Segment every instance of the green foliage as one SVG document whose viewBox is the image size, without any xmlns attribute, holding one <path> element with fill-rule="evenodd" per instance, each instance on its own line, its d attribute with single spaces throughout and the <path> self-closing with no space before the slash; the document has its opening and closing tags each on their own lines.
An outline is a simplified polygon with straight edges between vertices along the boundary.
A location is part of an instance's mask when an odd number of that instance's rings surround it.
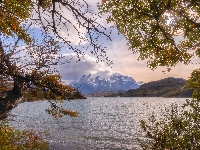
<svg viewBox="0 0 200 150">
<path fill-rule="evenodd" d="M 43 141 L 41 137 L 41 136 L 43 133 L 42 132 L 36 133 L 32 130 L 26 130 L 20 131 L 22 130 L 16 130 L 6 124 L 5 122 L 1 121 L 0 124 L 0 149 L 3 150 L 20 150 L 24 149 L 31 150 L 43 150 L 47 149 L 47 142 Z"/>
<path fill-rule="evenodd" d="M 172 105 L 170 109 L 165 109 L 164 115 L 162 119 L 157 120 L 153 114 L 149 119 L 149 124 L 142 120 L 141 125 L 142 131 L 146 133 L 146 137 L 150 139 L 149 140 L 148 142 L 141 141 L 143 140 L 138 139 L 143 149 L 161 150 L 166 149 L 199 149 L 200 147 L 200 131 L 198 123 L 199 119 L 199 112 L 191 110 L 192 111 L 184 110 L 179 110 L 177 105 Z M 187 100 L 187 106 L 189 106 L 194 105 L 196 101 L 191 101 Z"/>
<path fill-rule="evenodd" d="M 103 3 L 98 5 L 101 13 L 108 13 L 107 21 L 115 23 L 120 33 L 124 35 L 128 42 L 129 49 L 140 53 L 138 60 L 148 59 L 147 65 L 154 70 L 158 66 L 174 66 L 179 62 L 186 64 L 189 64 L 193 55 L 200 57 L 199 49 L 200 45 L 199 41 L 200 37 L 200 25 L 199 21 L 200 15 L 200 8 L 199 1 L 157 0 L 147 1 L 149 0 L 102 0 Z M 141 119 L 141 127 L 143 131 L 148 139 L 147 141 L 139 140 L 142 148 L 145 149 L 161 150 L 166 149 L 200 149 L 200 129 L 199 125 L 200 119 L 200 69 L 198 69 L 193 71 L 187 85 L 190 88 L 194 90 L 192 101 L 187 99 L 181 110 L 177 105 L 172 105 L 170 109 L 166 108 L 164 113 L 162 114 L 163 118 L 156 118 L 153 114 L 149 119 L 149 123 Z M 179 38 L 179 41 L 175 41 L 175 39 L 182 36 L 184 38 Z M 190 50 L 196 52 L 192 54 L 189 53 Z"/>
<path fill-rule="evenodd" d="M 200 69 L 197 69 L 192 72 L 190 79 L 188 81 L 187 86 L 195 90 L 192 100 L 187 99 L 185 103 L 183 104 L 182 108 L 178 108 L 178 106 L 176 105 L 172 105 L 170 109 L 165 108 L 165 110 L 162 115 L 161 113 L 162 118 L 156 118 L 153 114 L 149 119 L 148 123 L 143 120 L 141 120 L 141 124 L 142 132 L 146 132 L 146 137 L 150 140 L 147 142 L 145 142 L 139 139 L 138 139 L 143 149 L 151 149 L 155 150 L 170 149 L 200 149 L 200 129 L 199 125 L 200 119 L 200 91 L 199 93 L 200 87 L 199 89 L 200 81 Z"/>
<path fill-rule="evenodd" d="M 173 66 L 180 62 L 185 64 L 189 63 L 192 56 L 188 51 L 189 50 L 196 51 L 197 56 L 199 56 L 199 49 L 200 25 L 199 21 L 200 15 L 200 6 L 197 1 L 193 1 L 163 0 L 165 1 L 155 0 L 151 1 L 145 0 L 104 0 L 102 4 L 99 4 L 99 8 L 102 13 L 108 13 L 109 15 L 107 19 L 108 22 L 114 22 L 119 32 L 124 35 L 128 42 L 129 49 L 140 53 L 138 60 L 148 59 L 148 66 L 153 69 L 159 66 Z M 177 42 L 176 43 L 175 38 L 182 35 L 184 37 Z"/>
<path fill-rule="evenodd" d="M 191 78 L 190 76 L 187 84 L 187 86 L 192 89 L 193 89 L 198 93 L 200 90 L 200 69 L 197 69 L 193 71 L 191 75 Z M 196 98 L 198 97 L 193 97 Z"/>
</svg>

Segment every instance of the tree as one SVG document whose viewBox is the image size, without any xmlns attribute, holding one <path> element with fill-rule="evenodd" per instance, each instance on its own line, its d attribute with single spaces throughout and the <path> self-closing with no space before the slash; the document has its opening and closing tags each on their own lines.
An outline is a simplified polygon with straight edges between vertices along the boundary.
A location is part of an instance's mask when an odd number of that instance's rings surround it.
<svg viewBox="0 0 200 150">
<path fill-rule="evenodd" d="M 10 79 L 5 76 L 1 75 L 0 78 L 0 91 L 1 97 L 5 97 L 3 96 L 7 93 L 6 92 L 12 89 L 12 85 L 13 85 L 11 81 L 8 80 Z"/>
<path fill-rule="evenodd" d="M 134 0 L 106 0 L 101 4 L 99 4 L 99 8 L 101 11 L 101 13 L 108 13 L 107 22 L 114 22 L 119 32 L 124 35 L 128 42 L 129 49 L 135 52 L 139 52 L 140 54 L 139 59 L 143 60 L 148 58 L 148 66 L 154 70 L 157 66 L 173 66 L 180 62 L 185 64 L 189 63 L 192 56 L 194 56 L 188 52 L 190 51 L 195 52 L 197 56 L 199 56 L 200 48 L 200 43 L 199 39 L 200 35 L 200 24 L 199 20 L 200 16 L 200 10 L 199 1 L 185 0 L 180 1 L 176 0 L 140 0 L 142 1 Z M 175 39 L 179 38 L 178 41 Z"/>
<path fill-rule="evenodd" d="M 45 86 L 38 86 L 34 88 L 30 88 L 27 90 L 23 90 L 25 91 L 25 95 L 24 93 L 22 98 L 24 102 L 25 101 L 30 101 L 43 100 L 48 99 L 52 100 L 57 100 L 59 101 L 67 99 L 76 99 L 74 98 L 80 99 L 84 99 L 86 98 L 73 88 L 69 86 L 60 84 L 61 83 L 57 82 L 61 80 L 61 77 L 58 73 L 57 75 L 53 74 L 55 75 L 51 75 L 45 76 L 42 75 L 38 78 L 40 78 L 40 83 L 41 81 L 45 83 L 45 84 L 49 84 L 56 83 L 60 89 L 58 90 L 60 91 L 65 90 L 69 91 L 69 92 L 62 95 L 58 93 L 56 93 L 49 89 L 45 88 L 43 87 Z M 56 88 L 55 86 L 54 89 Z"/>
<path fill-rule="evenodd" d="M 186 64 L 190 63 L 192 56 L 200 57 L 200 2 L 191 0 L 145 0 L 137 1 L 139 0 L 103 0 L 99 7 L 102 13 L 108 13 L 107 22 L 114 22 L 120 33 L 124 35 L 128 42 L 129 49 L 140 53 L 138 60 L 148 59 L 148 67 L 154 70 L 158 66 L 174 66 L 179 62 Z M 200 116 L 200 69 L 196 69 L 191 73 L 191 77 L 189 78 L 187 86 L 194 90 L 191 101 L 187 99 L 181 109 L 176 105 L 172 105 L 171 108 L 166 108 L 164 113 L 162 114 L 163 118 L 156 118 L 154 114 L 149 118 L 149 121 L 141 120 L 141 131 L 145 133 L 147 140 L 145 141 L 138 139 L 142 148 L 147 149 L 159 150 L 166 149 L 200 149 L 200 130 L 199 126 Z"/>
<path fill-rule="evenodd" d="M 187 85 L 189 88 L 194 89 L 193 98 L 192 100 L 188 99 L 186 99 L 186 101 L 180 109 L 176 104 L 171 106 L 170 108 L 165 108 L 165 111 L 161 114 L 162 118 L 157 119 L 154 115 L 154 113 L 149 119 L 149 123 L 145 122 L 147 121 L 141 120 L 141 124 L 142 132 L 144 132 L 148 135 L 145 136 L 149 139 L 145 141 L 145 142 L 140 139 L 138 139 L 143 149 L 151 149 L 155 150 L 160 149 L 199 149 L 200 147 L 200 127 L 199 129 L 200 114 L 200 69 L 198 69 L 193 71 Z"/>
<path fill-rule="evenodd" d="M 33 1 L 29 0 L 2 0 L 0 3 L 0 20 L 1 24 L 0 29 L 0 35 L 1 39 L 0 46 L 0 76 L 9 79 L 12 84 L 12 89 L 0 89 L 5 92 L 6 97 L 0 97 L 0 121 L 9 115 L 10 110 L 17 106 L 18 103 L 22 101 L 21 97 L 26 89 L 31 89 L 35 88 L 39 90 L 46 90 L 50 95 L 62 96 L 62 98 L 68 99 L 80 98 L 80 92 L 70 86 L 66 86 L 57 78 L 53 78 L 59 74 L 54 67 L 55 65 L 63 63 L 69 63 L 70 60 L 63 62 L 63 57 L 60 52 L 62 47 L 72 51 L 77 54 L 78 61 L 85 54 L 83 50 L 84 46 L 81 45 L 83 41 L 88 42 L 88 46 L 85 50 L 89 50 L 90 46 L 94 49 L 90 51 L 96 56 L 98 60 L 102 59 L 108 64 L 112 63 L 106 56 L 104 49 L 98 42 L 99 37 L 104 36 L 110 40 L 110 36 L 105 33 L 105 29 L 97 22 L 95 20 L 95 14 L 89 11 L 89 7 L 86 2 L 80 3 L 78 1 L 52 0 L 37 0 Z M 52 108 L 47 110 L 46 111 L 54 116 L 62 116 L 59 114 L 63 114 L 73 116 L 78 116 L 77 112 L 66 110 L 57 106 L 55 101 L 48 100 L 51 104 Z M 68 36 L 63 36 L 63 30 L 68 31 L 70 27 L 73 28 L 79 38 L 78 43 L 74 43 L 73 39 Z M 71 20 L 65 17 L 66 13 L 73 16 Z M 40 36 L 35 35 L 35 32 L 39 32 Z M 46 94 L 45 99 L 51 98 Z M 23 52 L 23 56 L 17 55 Z M 80 28 L 85 30 L 81 32 Z"/>
<path fill-rule="evenodd" d="M 31 130 L 27 130 L 19 131 L 21 130 L 16 130 L 9 126 L 4 122 L 1 121 L 0 124 L 0 146 L 1 150 L 5 150 L 22 149 L 27 149 L 38 150 L 42 150 L 47 149 L 47 142 L 42 139 L 41 134 L 45 134 L 42 132 L 36 133 Z"/>
</svg>

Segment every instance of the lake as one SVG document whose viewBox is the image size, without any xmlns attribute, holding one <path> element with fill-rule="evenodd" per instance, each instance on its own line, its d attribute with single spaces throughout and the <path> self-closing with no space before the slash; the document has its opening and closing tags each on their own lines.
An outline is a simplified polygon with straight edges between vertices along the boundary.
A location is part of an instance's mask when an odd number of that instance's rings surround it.
<svg viewBox="0 0 200 150">
<path fill-rule="evenodd" d="M 45 139 L 49 141 L 49 150 L 70 150 L 75 149 L 79 150 L 96 149 L 122 149 L 126 150 L 133 149 L 139 149 L 138 142 L 137 144 L 136 138 L 144 136 L 140 132 L 139 120 L 143 119 L 147 119 L 148 115 L 149 117 L 153 111 L 159 116 L 162 112 L 165 107 L 169 107 L 170 104 L 175 103 L 179 105 L 183 104 L 186 98 L 173 98 L 151 97 L 104 97 L 88 97 L 87 99 L 81 100 L 66 101 L 62 104 L 64 108 L 72 110 L 78 111 L 79 115 L 78 117 L 74 118 L 67 116 L 65 116 L 59 119 L 54 118 L 46 113 L 45 109 L 50 107 L 48 101 L 27 102 L 21 103 L 16 108 L 12 110 L 10 118 L 14 119 L 10 123 L 14 128 L 21 129 L 48 130 L 48 135 Z"/>
</svg>

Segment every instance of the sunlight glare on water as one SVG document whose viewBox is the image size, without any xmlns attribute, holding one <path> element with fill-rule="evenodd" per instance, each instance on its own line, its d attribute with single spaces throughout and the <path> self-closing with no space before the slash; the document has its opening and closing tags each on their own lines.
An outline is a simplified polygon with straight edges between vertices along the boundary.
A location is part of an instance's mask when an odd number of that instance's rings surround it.
<svg viewBox="0 0 200 150">
<path fill-rule="evenodd" d="M 139 124 L 139 120 L 144 119 L 151 115 L 153 111 L 159 116 L 165 107 L 169 107 L 169 105 L 176 102 L 179 106 L 184 102 L 186 98 L 164 98 L 152 97 L 150 98 L 134 97 L 125 98 L 121 97 L 114 98 L 106 97 L 101 97 L 97 98 L 89 97 L 85 100 L 74 100 L 69 102 L 65 101 L 63 104 L 66 109 L 78 111 L 79 115 L 77 118 L 73 118 L 66 116 L 60 119 L 53 118 L 45 112 L 45 109 L 49 107 L 48 101 L 28 102 L 22 103 L 12 111 L 12 114 L 10 118 L 15 119 L 9 123 L 16 128 L 21 129 L 47 130 L 49 135 L 45 138 L 49 141 L 49 150 L 82 149 L 139 149 L 137 144 L 136 138 L 141 136 Z"/>
</svg>

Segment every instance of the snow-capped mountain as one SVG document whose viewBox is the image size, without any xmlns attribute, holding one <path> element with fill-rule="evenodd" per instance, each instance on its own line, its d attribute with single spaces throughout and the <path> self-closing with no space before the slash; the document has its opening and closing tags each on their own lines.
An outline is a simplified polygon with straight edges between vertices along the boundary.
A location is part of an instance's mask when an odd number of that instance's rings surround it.
<svg viewBox="0 0 200 150">
<path fill-rule="evenodd" d="M 94 78 L 93 78 L 91 74 L 87 75 L 83 75 L 78 82 L 74 82 L 70 83 L 70 85 L 78 89 L 82 94 L 86 94 L 94 92 L 105 91 L 115 91 L 124 90 L 135 89 L 139 87 L 139 86 L 136 82 L 132 77 L 124 76 L 120 74 L 116 74 L 112 75 L 109 79 L 102 78 L 98 76 Z"/>
</svg>

